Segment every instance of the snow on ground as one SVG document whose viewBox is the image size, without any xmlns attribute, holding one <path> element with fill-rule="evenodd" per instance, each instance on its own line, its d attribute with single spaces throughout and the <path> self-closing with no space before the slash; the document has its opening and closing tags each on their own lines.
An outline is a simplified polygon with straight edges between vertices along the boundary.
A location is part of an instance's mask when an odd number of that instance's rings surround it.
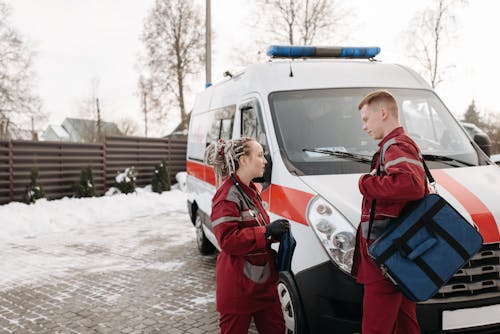
<svg viewBox="0 0 500 334">
<path fill-rule="evenodd" d="M 92 273 L 116 270 L 136 270 L 149 269 L 167 271 L 175 270 L 183 266 L 183 261 L 160 262 L 144 262 L 144 257 L 195 240 L 194 228 L 188 217 L 185 193 L 177 189 L 159 194 L 151 192 L 146 189 L 137 189 L 137 193 L 89 198 L 66 198 L 51 201 L 40 200 L 31 205 L 16 202 L 0 206 L 0 253 L 2 257 L 0 264 L 0 291 L 20 285 L 49 280 L 54 277 L 61 278 L 80 272 Z"/>
<path fill-rule="evenodd" d="M 140 217 L 151 216 L 174 212 L 187 212 L 186 195 L 181 191 L 176 189 L 159 194 L 138 188 L 136 193 L 128 194 L 117 194 L 109 196 L 86 198 L 66 198 L 49 201 L 42 199 L 30 205 L 19 202 L 14 202 L 0 206 L 0 240 L 14 240 L 12 239 L 34 237 L 48 233 L 61 232 L 78 229 L 86 229 L 88 225 L 116 223 Z"/>
</svg>

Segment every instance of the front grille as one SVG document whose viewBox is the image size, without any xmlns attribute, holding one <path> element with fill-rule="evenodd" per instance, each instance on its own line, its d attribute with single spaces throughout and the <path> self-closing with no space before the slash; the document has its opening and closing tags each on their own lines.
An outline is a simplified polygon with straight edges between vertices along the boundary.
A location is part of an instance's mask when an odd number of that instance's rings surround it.
<svg viewBox="0 0 500 334">
<path fill-rule="evenodd" d="M 493 243 L 491 244 L 484 244 L 480 251 L 459 271 L 443 286 L 433 298 L 434 300 L 438 299 L 442 300 L 447 298 L 460 297 L 468 297 L 481 295 L 489 293 L 500 293 L 500 243 Z"/>
</svg>

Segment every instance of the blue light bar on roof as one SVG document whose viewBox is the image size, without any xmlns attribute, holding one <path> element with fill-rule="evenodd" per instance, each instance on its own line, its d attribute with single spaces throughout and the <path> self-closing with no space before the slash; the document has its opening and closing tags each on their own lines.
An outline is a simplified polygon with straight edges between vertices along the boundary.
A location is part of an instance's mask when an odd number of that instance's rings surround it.
<svg viewBox="0 0 500 334">
<path fill-rule="evenodd" d="M 288 46 L 270 45 L 267 50 L 267 55 L 273 58 L 369 58 L 374 58 L 380 51 L 380 47 L 325 47 L 303 46 Z"/>
</svg>

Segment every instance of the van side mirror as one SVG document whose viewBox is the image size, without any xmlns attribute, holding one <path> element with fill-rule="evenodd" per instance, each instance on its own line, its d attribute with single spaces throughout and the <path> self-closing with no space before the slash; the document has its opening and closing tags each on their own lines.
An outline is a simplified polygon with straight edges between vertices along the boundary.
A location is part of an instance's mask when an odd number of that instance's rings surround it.
<svg viewBox="0 0 500 334">
<path fill-rule="evenodd" d="M 475 143 L 479 146 L 488 157 L 491 155 L 491 143 L 489 138 L 486 134 L 480 133 L 479 134 L 475 134 L 473 139 Z"/>
</svg>

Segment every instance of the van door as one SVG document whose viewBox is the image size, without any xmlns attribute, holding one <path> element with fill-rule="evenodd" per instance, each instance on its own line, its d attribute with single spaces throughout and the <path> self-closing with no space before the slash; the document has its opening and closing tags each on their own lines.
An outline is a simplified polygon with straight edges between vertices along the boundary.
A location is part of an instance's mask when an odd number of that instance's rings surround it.
<svg viewBox="0 0 500 334">
<path fill-rule="evenodd" d="M 236 109 L 236 105 L 235 104 L 211 110 L 210 112 L 213 116 L 208 134 L 207 133 L 206 147 L 211 143 L 220 139 L 229 140 L 233 131 L 234 121 L 234 117 Z M 216 240 L 213 234 L 212 224 L 211 223 L 208 214 L 206 218 L 203 222 L 205 228 L 209 230 L 206 237 L 216 246 Z M 215 185 L 215 174 L 212 172 L 207 172 L 206 177 L 207 182 L 212 185 Z M 212 188 L 212 190 L 209 194 L 210 202 L 209 201 L 211 207 L 211 200 L 215 192 L 215 188 Z M 212 212 L 208 208 L 206 212 Z"/>
<path fill-rule="evenodd" d="M 269 147 L 264 125 L 263 123 L 262 110 L 260 103 L 257 98 L 252 98 L 245 100 L 239 105 L 240 123 L 240 134 L 247 137 L 254 138 L 263 146 L 264 154 L 267 162 L 264 174 L 262 178 L 254 179 L 254 182 L 262 183 L 262 191 L 269 187 L 271 183 L 272 161 Z"/>
</svg>

